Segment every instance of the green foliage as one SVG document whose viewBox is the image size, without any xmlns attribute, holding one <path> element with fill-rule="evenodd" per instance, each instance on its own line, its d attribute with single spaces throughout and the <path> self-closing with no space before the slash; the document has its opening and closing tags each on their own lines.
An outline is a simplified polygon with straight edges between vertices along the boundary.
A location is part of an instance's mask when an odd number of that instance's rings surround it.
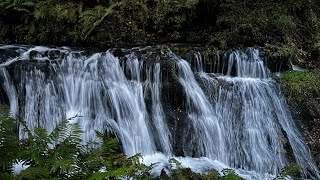
<svg viewBox="0 0 320 180">
<path fill-rule="evenodd" d="M 14 180 L 15 179 L 14 175 L 10 173 L 6 173 L 0 172 L 0 179 L 5 180 Z"/>
<path fill-rule="evenodd" d="M 61 4 L 55 3 L 57 2 L 52 0 L 49 0 L 45 1 L 39 1 L 39 2 L 35 4 L 33 15 L 36 21 L 42 21 L 40 20 L 51 21 L 63 21 L 67 23 L 75 23 L 77 22 L 78 10 L 78 6 L 75 6 L 77 5 L 71 3 Z"/>
<path fill-rule="evenodd" d="M 33 13 L 29 10 L 33 8 L 35 4 L 34 3 L 32 0 L 27 1 L 23 0 L 5 0 L 1 2 L 0 3 L 0 8 L 5 10 L 8 11 L 15 11 L 22 12 L 30 14 Z"/>
<path fill-rule="evenodd" d="M 33 43 L 40 44 L 102 46 L 109 45 L 140 44 L 175 41 L 208 44 L 223 48 L 231 46 L 247 46 L 258 45 L 262 46 L 266 43 L 299 48 L 303 47 L 307 49 L 320 40 L 319 28 L 320 24 L 319 17 L 320 5 L 316 0 L 282 1 L 256 1 L 246 0 L 242 1 L 200 0 L 101 0 L 90 1 L 86 0 L 80 1 L 50 0 L 2 0 L 0 4 L 0 21 L 2 25 L 0 29 L 0 41 L 3 43 L 8 41 L 14 43 Z"/>
<path fill-rule="evenodd" d="M 83 23 L 82 36 L 83 39 L 86 39 L 91 32 L 104 21 L 105 18 L 113 13 L 113 9 L 124 4 L 123 2 L 117 2 L 119 3 L 114 3 L 110 5 L 110 6 L 106 8 L 102 6 L 99 5 L 94 7 L 95 8 L 91 9 L 85 11 L 80 14 L 80 23 Z"/>
<path fill-rule="evenodd" d="M 151 13 L 151 16 L 154 23 L 153 27 L 158 33 L 163 34 L 170 32 L 171 36 L 170 38 L 176 39 L 180 38 L 180 34 L 179 32 L 181 28 L 183 28 L 186 23 L 187 23 L 189 14 L 191 14 L 199 1 L 195 0 L 179 1 L 164 1 L 158 0 L 155 9 L 154 13 Z"/>
<path fill-rule="evenodd" d="M 12 164 L 16 161 L 17 155 L 19 151 L 18 139 L 16 135 L 17 131 L 15 120 L 9 117 L 8 116 L 8 109 L 5 105 L 0 105 L 0 173 L 3 172 L 8 171 L 8 170 Z"/>
<path fill-rule="evenodd" d="M 97 131 L 97 136 L 101 138 L 101 143 L 94 142 L 90 142 L 84 145 L 81 138 L 82 134 L 82 130 L 78 124 L 69 123 L 70 119 L 64 120 L 50 133 L 48 134 L 45 129 L 37 128 L 31 131 L 27 126 L 25 122 L 21 121 L 22 126 L 24 126 L 24 131 L 28 134 L 28 139 L 17 140 L 16 121 L 5 116 L 1 116 L 0 121 L 0 133 L 1 137 L 0 146 L 0 165 L 1 169 L 0 174 L 1 179 L 91 179 L 118 179 L 123 177 L 128 178 L 141 179 L 150 177 L 149 170 L 153 167 L 144 165 L 140 162 L 141 155 L 139 154 L 128 158 L 124 154 L 120 153 L 118 141 L 110 138 Z M 18 176 L 14 177 L 9 173 L 9 169 L 16 160 L 23 161 L 25 165 L 29 165 L 29 167 L 21 172 Z M 101 167 L 107 170 L 101 172 Z M 0 114 L 5 114 L 1 112 Z"/>
<path fill-rule="evenodd" d="M 299 65 L 304 66 L 305 66 L 307 60 L 310 59 L 311 53 L 308 52 L 298 48 L 294 46 L 289 46 L 285 45 L 281 46 L 270 44 L 265 44 L 264 49 L 264 50 L 266 57 L 271 58 L 279 59 L 283 58 L 287 58 L 287 59 L 291 58 L 292 62 Z"/>
<path fill-rule="evenodd" d="M 309 56 L 308 52 L 302 50 L 295 47 L 285 46 L 280 46 L 269 44 L 265 44 L 265 49 L 264 49 L 267 54 L 267 56 L 278 56 L 289 57 L 287 58 L 292 57 L 296 59 L 299 59 L 306 58 Z"/>
<path fill-rule="evenodd" d="M 147 0 L 134 0 L 84 1 L 77 2 L 75 1 L 65 1 L 43 0 L 38 1 L 30 0 L 4 0 L 0 5 L 0 14 L 4 15 L 0 19 L 3 20 L 18 18 L 13 20 L 17 23 L 8 27 L 13 29 L 19 26 L 19 31 L 8 31 L 3 36 L 5 37 L 11 33 L 22 36 L 17 38 L 29 41 L 40 41 L 41 43 L 52 42 L 71 41 L 75 42 L 84 41 L 91 41 L 92 36 L 99 36 L 105 41 L 115 42 L 119 39 L 126 38 L 125 36 L 140 36 L 140 38 L 149 38 L 143 35 L 146 30 L 150 30 L 157 33 L 168 34 L 175 39 L 180 37 L 180 30 L 187 21 L 192 9 L 197 5 L 198 1 L 196 0 L 177 1 L 173 0 L 166 1 L 158 0 L 151 2 Z M 11 13 L 20 12 L 15 16 L 11 16 Z M 94 34 L 93 31 L 101 31 Z M 53 35 L 59 35 L 60 39 Z M 152 35 L 149 33 L 149 37 Z"/>
<path fill-rule="evenodd" d="M 29 180 L 34 179 L 51 179 L 52 177 L 50 175 L 49 171 L 44 167 L 30 167 L 26 169 L 21 171 L 19 175 L 18 174 L 17 179 L 21 180 L 25 180 L 25 179 Z"/>
<path fill-rule="evenodd" d="M 311 58 L 317 60 L 315 61 L 319 60 L 320 57 L 320 43 L 318 42 L 317 42 L 314 44 L 313 45 L 310 49 L 311 53 Z M 319 61 L 317 62 L 319 65 Z"/>
<path fill-rule="evenodd" d="M 182 167 L 180 162 L 173 158 L 169 160 L 169 161 L 171 165 L 174 165 L 174 168 L 170 169 L 170 179 L 177 180 L 189 180 L 193 179 L 202 180 L 216 180 L 220 179 L 227 180 L 242 180 L 235 172 L 234 170 L 230 169 L 223 169 L 222 172 L 224 175 L 225 176 L 220 176 L 218 172 L 215 170 L 211 170 L 206 174 L 200 174 L 193 172 L 192 171 L 190 168 L 184 168 Z"/>
<path fill-rule="evenodd" d="M 289 176 L 295 178 L 299 178 L 300 176 L 300 170 L 297 164 L 290 164 L 288 165 L 281 170 L 281 172 L 280 177 L 284 177 Z"/>
<path fill-rule="evenodd" d="M 282 14 L 276 14 L 272 17 L 275 19 L 275 23 L 277 27 L 281 32 L 286 33 L 292 29 L 296 27 L 294 20 L 293 21 L 294 17 L 293 16 Z"/>
<path fill-rule="evenodd" d="M 68 123 L 68 120 L 63 120 L 49 135 L 45 130 L 41 128 L 37 128 L 32 132 L 28 129 L 25 123 L 23 124 L 28 135 L 28 137 L 25 141 L 25 144 L 20 154 L 20 159 L 24 161 L 25 163 L 30 165 L 30 167 L 23 171 L 26 172 L 20 174 L 21 179 L 33 177 L 37 177 L 46 178 L 50 176 L 63 177 L 65 176 L 72 177 L 77 174 L 79 169 L 77 164 L 80 160 L 79 155 L 82 151 L 83 145 L 81 145 L 81 141 L 80 137 L 82 132 L 78 124 L 72 124 Z"/>
<path fill-rule="evenodd" d="M 222 171 L 225 176 L 222 177 L 223 180 L 241 180 L 241 178 L 236 174 L 234 170 L 230 169 L 223 169 Z"/>
<path fill-rule="evenodd" d="M 117 140 L 108 138 L 109 137 L 105 136 L 98 132 L 96 132 L 98 137 L 102 138 L 102 146 L 89 152 L 89 156 L 86 157 L 86 162 L 85 167 L 90 167 L 94 169 L 94 167 L 103 167 L 108 171 L 97 171 L 92 174 L 88 179 L 118 179 L 122 177 L 130 177 L 136 179 L 141 179 L 149 176 L 148 172 L 153 166 L 147 166 L 141 163 L 139 159 L 142 157 L 138 154 L 129 158 L 122 154 L 119 154 L 119 146 Z"/>
<path fill-rule="evenodd" d="M 206 174 L 202 175 L 203 179 L 206 180 L 218 180 L 219 179 L 219 175 L 217 171 L 215 170 L 210 170 L 208 174 Z"/>
<path fill-rule="evenodd" d="M 247 0 L 243 1 L 224 1 L 221 5 L 221 10 L 222 12 L 217 21 L 218 26 L 224 27 L 226 35 L 225 39 L 229 45 L 237 46 L 237 44 L 252 45 L 258 45 L 262 46 L 266 43 L 272 44 L 285 45 L 291 47 L 306 47 L 313 44 L 312 43 L 319 38 L 319 17 L 313 13 L 319 11 L 319 5 L 313 0 L 307 1 L 303 0 L 292 3 L 291 1 L 252 1 Z"/>
<path fill-rule="evenodd" d="M 176 168 L 178 169 L 174 169 L 170 171 L 171 176 L 170 177 L 171 179 L 176 180 L 182 180 L 195 179 L 199 179 L 199 177 L 200 175 L 196 173 L 192 172 L 193 171 L 189 168 Z"/>
<path fill-rule="evenodd" d="M 289 101 L 304 101 L 314 96 L 319 95 L 320 91 L 320 83 L 317 78 L 313 72 L 303 71 L 289 71 L 284 74 L 284 76 L 279 79 L 281 84 L 284 86 L 283 90 L 284 90 L 287 96 Z"/>
</svg>

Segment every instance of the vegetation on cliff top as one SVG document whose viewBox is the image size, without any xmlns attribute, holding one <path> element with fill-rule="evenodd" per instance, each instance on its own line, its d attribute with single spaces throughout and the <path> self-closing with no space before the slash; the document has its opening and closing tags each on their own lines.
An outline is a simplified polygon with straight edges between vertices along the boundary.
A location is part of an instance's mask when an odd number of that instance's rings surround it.
<svg viewBox="0 0 320 180">
<path fill-rule="evenodd" d="M 320 95 L 320 82 L 317 78 L 314 72 L 302 71 L 290 71 L 285 73 L 283 77 L 280 78 L 280 81 L 284 87 L 284 90 L 287 95 L 289 102 L 296 101 L 297 101 L 301 102 L 306 100 L 307 99 L 314 98 Z"/>
<path fill-rule="evenodd" d="M 255 1 L 247 0 L 142 0 L 23 0 L 3 0 L 0 4 L 0 43 L 52 44 L 57 45 L 106 47 L 141 45 L 158 43 L 177 42 L 207 44 L 222 48 L 229 46 L 249 46 L 256 45 L 263 46 L 267 43 L 280 46 L 285 45 L 289 47 L 311 49 L 319 42 L 319 27 L 320 5 L 317 0 L 298 0 L 293 2 L 288 0 L 280 1 L 270 0 L 272 1 L 261 0 Z"/>
</svg>

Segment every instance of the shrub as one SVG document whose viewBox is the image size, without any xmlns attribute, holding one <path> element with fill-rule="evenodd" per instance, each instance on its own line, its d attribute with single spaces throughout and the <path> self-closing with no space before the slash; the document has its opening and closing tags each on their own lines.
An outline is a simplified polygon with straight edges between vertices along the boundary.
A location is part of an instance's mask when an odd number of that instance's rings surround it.
<svg viewBox="0 0 320 180">
<path fill-rule="evenodd" d="M 16 121 L 10 118 L 0 117 L 0 135 L 1 139 L 0 144 L 0 177 L 7 179 L 13 178 L 10 168 L 15 161 L 23 161 L 25 165 L 29 165 L 29 167 L 23 171 L 14 178 L 19 179 L 87 179 L 117 179 L 122 177 L 140 179 L 150 176 L 148 172 L 152 166 L 148 166 L 141 164 L 139 160 L 142 157 L 138 154 L 129 158 L 120 152 L 117 140 L 108 138 L 97 131 L 97 136 L 101 138 L 101 143 L 90 142 L 84 145 L 81 142 L 81 138 L 82 132 L 79 125 L 69 123 L 69 119 L 63 121 L 49 134 L 43 128 L 37 128 L 32 131 L 29 130 L 25 122 L 21 121 L 26 133 L 28 134 L 28 138 L 19 141 L 17 137 L 16 126 Z M 106 168 L 106 171 L 101 170 Z"/>
</svg>

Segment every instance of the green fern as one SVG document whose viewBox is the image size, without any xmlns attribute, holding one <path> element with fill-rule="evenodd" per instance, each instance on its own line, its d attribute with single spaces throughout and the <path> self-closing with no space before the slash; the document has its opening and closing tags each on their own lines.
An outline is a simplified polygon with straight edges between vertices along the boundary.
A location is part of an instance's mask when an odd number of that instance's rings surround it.
<svg viewBox="0 0 320 180">
<path fill-rule="evenodd" d="M 82 3 L 79 5 L 71 3 L 61 4 L 57 3 L 57 1 L 49 0 L 45 1 L 41 1 L 35 4 L 35 6 L 33 14 L 34 18 L 38 21 L 43 21 L 41 20 L 48 21 L 54 21 L 61 22 L 76 23 L 78 19 L 78 15 L 81 10 L 82 12 Z"/>
<path fill-rule="evenodd" d="M 77 124 L 69 124 L 68 119 L 63 121 L 49 134 L 47 134 L 46 130 L 41 128 L 35 128 L 33 133 L 29 130 L 25 123 L 21 123 L 25 126 L 25 130 L 28 134 L 27 145 L 22 151 L 20 158 L 28 164 L 29 164 L 33 167 L 46 167 L 49 174 L 59 176 L 57 177 L 69 175 L 76 174 L 77 170 L 78 157 L 82 150 L 81 139 L 82 132 L 80 126 Z"/>
<path fill-rule="evenodd" d="M 14 180 L 15 178 L 13 174 L 7 173 L 1 173 L 0 171 L 0 179 L 3 180 Z"/>
<path fill-rule="evenodd" d="M 8 116 L 8 108 L 2 105 L 0 107 L 0 172 L 3 172 L 8 170 L 12 164 L 16 161 L 17 155 L 19 151 L 19 144 L 17 134 L 17 130 L 15 120 L 9 117 Z"/>
<path fill-rule="evenodd" d="M 123 2 L 118 2 L 116 3 L 112 3 L 109 7 L 105 8 L 105 7 L 100 5 L 96 6 L 92 9 L 87 10 L 81 13 L 80 16 L 80 23 L 84 24 L 83 25 L 82 34 L 82 38 L 85 39 L 89 36 L 91 32 L 105 20 L 105 18 L 113 13 L 113 9 L 116 7 L 121 6 L 125 3 Z"/>
<path fill-rule="evenodd" d="M 27 180 L 44 179 L 50 179 L 52 178 L 46 167 L 29 167 L 26 169 L 21 171 L 19 175 L 18 174 L 17 179 L 22 180 L 29 179 Z"/>
<path fill-rule="evenodd" d="M 32 1 L 18 0 L 4 0 L 4 1 L 0 3 L 0 7 L 7 10 L 12 10 L 20 12 L 29 13 L 27 14 L 32 14 L 31 10 L 35 5 L 36 4 Z"/>
<path fill-rule="evenodd" d="M 29 165 L 29 167 L 21 172 L 16 179 L 49 179 L 53 178 L 64 179 L 85 179 L 90 177 L 92 179 L 120 178 L 125 177 L 136 179 L 140 179 L 143 177 L 149 177 L 148 173 L 152 166 L 146 166 L 140 163 L 141 155 L 139 154 L 128 158 L 123 154 L 119 152 L 119 144 L 116 139 L 112 139 L 99 132 L 96 132 L 97 136 L 101 138 L 101 143 L 91 142 L 83 146 L 81 138 L 83 132 L 78 124 L 68 123 L 72 118 L 61 121 L 53 130 L 49 135 L 44 128 L 36 128 L 31 131 L 24 120 L 19 120 L 28 136 L 29 137 L 20 141 L 20 148 L 16 134 L 17 134 L 15 129 L 16 125 L 15 121 L 9 118 L 0 118 L 4 123 L 0 124 L 2 127 L 0 132 L 1 137 L 5 137 L 5 144 L 0 147 L 6 149 L 1 150 L 1 162 L 5 162 L 4 169 L 6 171 L 15 160 L 23 161 L 25 165 Z M 98 171 L 103 167 L 107 168 L 107 172 L 102 172 Z M 8 175 L 6 174 L 0 174 L 0 177 Z M 2 135 L 5 131 L 6 136 Z M 17 152 L 10 155 L 11 152 Z M 9 157 L 7 159 L 2 157 Z"/>
</svg>

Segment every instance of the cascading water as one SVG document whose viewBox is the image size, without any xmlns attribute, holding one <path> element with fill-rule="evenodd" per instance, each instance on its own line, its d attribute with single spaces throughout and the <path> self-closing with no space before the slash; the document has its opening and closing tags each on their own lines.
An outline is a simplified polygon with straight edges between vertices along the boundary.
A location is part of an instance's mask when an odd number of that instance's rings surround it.
<svg viewBox="0 0 320 180">
<path fill-rule="evenodd" d="M 133 67 L 131 73 L 133 78 L 137 78 L 137 80 L 127 80 L 120 66 L 118 60 L 110 53 L 95 54 L 88 58 L 82 59 L 78 59 L 70 54 L 60 65 L 59 79 L 63 82 L 63 93 L 65 97 L 66 108 L 66 118 L 78 115 L 83 116 L 76 119 L 84 129 L 84 141 L 90 141 L 95 140 L 95 130 L 102 132 L 107 130 L 111 131 L 117 135 L 122 143 L 124 151 L 129 155 L 133 155 L 137 153 L 149 154 L 155 151 L 153 140 L 149 130 L 146 114 L 145 106 L 143 98 L 143 88 L 138 79 L 138 74 L 134 74 L 139 70 Z M 133 66 L 137 60 L 132 60 Z"/>
<path fill-rule="evenodd" d="M 160 143 L 164 153 L 167 155 L 172 155 L 171 136 L 166 123 L 165 122 L 165 117 L 162 106 L 160 96 L 162 95 L 160 94 L 161 88 L 161 81 L 160 77 L 161 73 L 160 69 L 160 65 L 161 64 L 157 63 L 154 65 L 153 72 L 149 71 L 149 79 L 151 92 L 152 98 L 152 119 L 155 127 L 158 132 L 159 136 Z M 152 76 L 151 72 L 152 73 L 153 73 L 153 83 L 150 79 Z"/>
<path fill-rule="evenodd" d="M 194 138 L 195 140 L 193 145 L 196 149 L 195 150 L 200 156 L 204 156 L 208 157 L 212 159 L 217 159 L 219 153 L 223 153 L 223 148 L 221 131 L 219 123 L 210 103 L 206 97 L 202 90 L 196 81 L 192 71 L 190 67 L 187 62 L 183 60 L 179 60 L 177 63 L 178 69 L 178 77 L 179 81 L 184 88 L 187 98 L 187 107 L 188 117 L 192 122 L 195 131 Z"/>
<path fill-rule="evenodd" d="M 16 90 L 10 78 L 10 76 L 8 72 L 5 68 L 0 68 L 0 77 L 4 78 L 3 79 L 3 81 L 2 85 L 5 91 L 8 96 L 10 102 L 9 103 L 10 107 L 10 111 L 9 113 L 14 117 L 15 117 L 17 112 L 15 111 L 18 109 L 18 105 L 17 94 Z"/>
<path fill-rule="evenodd" d="M 276 83 L 261 58 L 257 49 L 250 48 L 245 52 L 235 51 L 214 56 L 211 63 L 204 63 L 201 53 L 195 53 L 189 63 L 169 51 L 159 53 L 158 57 L 144 59 L 132 53 L 120 59 L 114 56 L 111 52 L 97 53 L 89 55 L 82 51 L 75 51 L 68 48 L 57 49 L 42 47 L 29 47 L 1 46 L 2 49 L 13 49 L 18 55 L 4 60 L 0 65 L 0 78 L 3 89 L 6 93 L 12 116 L 25 119 L 29 128 L 43 127 L 50 131 L 64 118 L 71 118 L 70 123 L 79 123 L 84 131 L 83 138 L 84 142 L 96 140 L 95 130 L 117 136 L 122 145 L 123 151 L 130 156 L 140 152 L 144 157 L 144 163 L 148 164 L 160 162 L 153 172 L 157 176 L 162 168 L 170 169 L 169 158 L 176 155 L 188 157 L 175 157 L 186 167 L 191 167 L 195 172 L 204 173 L 211 169 L 221 170 L 225 168 L 234 168 L 244 179 L 251 179 L 274 178 L 284 166 L 291 162 L 293 157 L 300 167 L 305 177 L 319 178 L 319 173 L 310 153 L 294 123 L 284 99 Z M 182 94 L 172 99 L 168 98 L 172 92 L 168 91 L 167 87 L 174 87 Z M 161 54 L 166 56 L 166 61 L 158 58 Z M 26 137 L 21 128 L 20 138 Z M 292 151 L 292 158 L 285 150 Z M 284 146 L 290 143 L 290 148 Z M 165 63 L 170 61 L 171 65 Z"/>
<path fill-rule="evenodd" d="M 297 162 L 303 170 L 303 174 L 307 175 L 307 170 L 318 172 L 311 155 L 294 124 L 285 102 L 275 81 L 268 76 L 267 70 L 259 56 L 259 52 L 254 49 L 249 50 L 249 55 L 237 51 L 230 54 L 227 75 L 217 75 L 204 73 L 201 69 L 198 74 L 205 88 L 207 87 L 211 88 L 208 92 L 207 96 L 213 96 L 210 103 L 214 104 L 217 120 L 223 130 L 223 154 L 216 159 L 233 167 L 260 172 L 267 173 L 277 174 L 287 162 L 286 153 L 283 146 L 285 138 L 282 131 L 286 134 Z M 236 77 L 231 77 L 230 74 L 232 66 L 236 66 Z M 202 61 L 201 57 L 197 55 L 195 61 Z"/>
</svg>

